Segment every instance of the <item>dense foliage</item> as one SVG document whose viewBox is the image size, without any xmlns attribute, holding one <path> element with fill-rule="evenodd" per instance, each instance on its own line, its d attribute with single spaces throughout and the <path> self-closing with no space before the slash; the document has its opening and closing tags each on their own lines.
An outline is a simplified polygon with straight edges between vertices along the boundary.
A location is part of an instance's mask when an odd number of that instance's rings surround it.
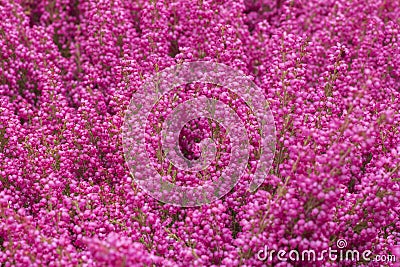
<svg viewBox="0 0 400 267">
<path fill-rule="evenodd" d="M 266 265 L 287 266 L 353 266 L 355 263 L 326 260 L 312 263 L 302 262 L 259 261 L 255 254 L 266 245 L 272 249 L 321 251 L 336 246 L 337 239 L 346 239 L 348 249 L 373 250 L 373 255 L 394 254 L 400 260 L 400 183 L 400 2 L 395 0 L 292 0 L 164 1 L 92 0 L 0 0 L 0 260 L 1 266 L 218 266 L 257 266 Z M 273 165 L 262 186 L 253 194 L 240 182 L 227 196 L 210 204 L 195 208 L 182 208 L 160 203 L 138 188 L 125 163 L 121 135 L 125 109 L 145 78 L 172 65 L 197 60 L 220 62 L 242 71 L 252 77 L 270 103 L 276 126 L 277 146 Z M 358 262 L 362 265 L 379 266 L 378 262 Z M 186 134 L 191 138 L 198 138 L 187 129 Z"/>
</svg>

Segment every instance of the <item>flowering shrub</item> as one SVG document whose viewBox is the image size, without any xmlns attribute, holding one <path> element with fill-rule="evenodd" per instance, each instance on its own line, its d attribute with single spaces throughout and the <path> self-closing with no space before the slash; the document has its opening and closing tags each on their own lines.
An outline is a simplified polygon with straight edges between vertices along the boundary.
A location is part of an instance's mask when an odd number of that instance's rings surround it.
<svg viewBox="0 0 400 267">
<path fill-rule="evenodd" d="M 24 0 L 0 0 L 0 266 L 247 266 L 354 266 L 354 262 L 326 259 L 316 262 L 280 261 L 276 258 L 260 261 L 256 255 L 266 245 L 271 249 L 322 251 L 335 246 L 338 239 L 345 239 L 349 249 L 370 250 L 375 254 L 396 255 L 399 261 L 400 225 L 400 113 L 400 2 L 395 0 L 311 1 L 258 0 L 226 1 Z M 244 178 L 223 198 L 202 207 L 184 208 L 158 202 L 139 188 L 125 163 L 121 137 L 125 111 L 132 97 L 146 78 L 170 66 L 198 60 L 223 63 L 251 77 L 269 103 L 275 120 L 277 144 L 273 164 L 263 183 L 254 193 L 249 191 Z M 193 141 L 209 137 L 214 130 L 206 121 L 193 121 L 182 130 L 180 142 L 183 153 L 190 159 L 200 157 Z M 218 147 L 230 151 L 222 129 Z M 221 165 L 211 167 L 210 176 L 216 175 L 228 159 L 222 158 Z M 180 91 L 180 98 L 185 99 L 196 87 Z M 359 261 L 360 265 L 379 266 L 383 263 Z M 147 141 L 159 133 L 150 129 Z M 172 177 L 184 183 L 187 176 Z M 160 171 L 168 166 L 155 163 Z M 199 182 L 196 177 L 190 177 L 189 182 Z M 156 150 L 149 147 L 156 159 Z"/>
</svg>

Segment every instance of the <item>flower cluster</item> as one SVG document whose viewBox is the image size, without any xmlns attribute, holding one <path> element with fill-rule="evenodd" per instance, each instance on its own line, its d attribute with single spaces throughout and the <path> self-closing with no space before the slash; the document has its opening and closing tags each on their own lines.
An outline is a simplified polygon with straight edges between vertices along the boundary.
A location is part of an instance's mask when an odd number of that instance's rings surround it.
<svg viewBox="0 0 400 267">
<path fill-rule="evenodd" d="M 260 261 L 256 255 L 266 245 L 272 249 L 321 251 L 335 246 L 338 239 L 346 239 L 349 250 L 371 250 L 374 255 L 395 255 L 400 261 L 400 2 L 395 0 L 289 0 L 166 1 L 90 0 L 0 0 L 0 266 L 350 266 L 355 263 L 334 261 L 328 258 L 318 262 L 280 261 L 276 258 Z M 277 141 L 273 164 L 262 185 L 254 193 L 248 190 L 249 173 L 223 198 L 201 207 L 185 208 L 161 203 L 144 192 L 137 184 L 125 162 L 122 138 L 124 115 L 131 99 L 147 78 L 173 65 L 200 60 L 222 63 L 243 72 L 253 80 L 269 103 L 275 120 Z M 215 122 L 199 118 L 187 124 L 179 136 L 181 151 L 189 160 L 201 157 L 198 144 L 200 140 L 211 136 L 218 140 L 218 159 L 204 173 L 210 179 L 218 177 L 229 160 L 230 138 Z M 160 136 L 158 120 L 147 129 L 146 143 L 159 172 L 169 172 L 168 179 L 189 184 L 205 182 L 194 175 L 180 173 L 164 162 L 157 162 Z M 199 89 L 228 103 L 233 98 L 212 85 L 190 85 L 176 93 L 181 101 L 188 99 Z M 172 108 L 167 99 L 153 110 L 154 118 L 161 118 Z M 253 153 L 249 160 L 249 169 L 254 169 L 257 155 Z M 240 117 L 250 116 L 245 108 L 236 107 Z M 359 265 L 378 266 L 383 263 L 359 261 Z M 249 123 L 249 134 L 257 130 Z"/>
</svg>

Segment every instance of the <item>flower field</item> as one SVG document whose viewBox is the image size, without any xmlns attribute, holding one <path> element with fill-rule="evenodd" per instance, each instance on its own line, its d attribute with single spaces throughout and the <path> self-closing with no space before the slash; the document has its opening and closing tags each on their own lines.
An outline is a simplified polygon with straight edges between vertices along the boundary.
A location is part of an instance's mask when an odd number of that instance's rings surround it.
<svg viewBox="0 0 400 267">
<path fill-rule="evenodd" d="M 164 0 L 0 0 L 0 266 L 340 266 L 400 266 L 400 2 L 395 0 Z M 184 66 L 192 62 L 212 62 L 242 73 L 256 90 L 246 103 L 245 96 L 216 84 L 193 81 L 173 89 L 149 107 L 149 117 L 133 120 L 132 99 L 147 101 L 146 81 L 176 66 Z M 196 161 L 199 165 L 195 171 L 171 164 L 162 145 L 164 124 L 179 104 L 202 95 L 231 109 L 246 133 L 248 148 L 245 160 L 237 160 L 235 137 L 220 121 L 199 117 L 203 112 L 197 105 L 182 129 L 171 131 L 184 158 L 181 165 Z M 186 199 L 186 194 L 197 194 L 199 186 L 217 181 L 234 160 L 243 164 L 243 172 L 216 190 L 213 186 L 208 194 Z M 249 102 L 260 103 L 267 100 L 266 116 L 272 146 L 262 150 L 263 134 Z M 317 259 L 296 258 L 296 252 L 278 258 L 277 251 L 311 251 L 320 256 L 322 251 L 337 250 L 336 257 L 327 254 Z M 129 149 L 136 129 L 140 135 L 148 165 L 133 161 L 142 152 Z M 359 251 L 359 260 L 344 260 L 338 251 Z M 158 178 L 158 174 L 164 182 L 145 189 L 141 181 Z M 257 186 L 251 187 L 257 172 L 262 174 Z M 212 157 L 203 150 L 212 140 Z M 154 197 L 161 189 L 168 195 Z M 370 251 L 368 258 L 360 256 L 363 251 Z M 203 159 L 209 161 L 207 166 L 200 165 Z M 225 81 L 230 79 L 222 75 L 217 79 Z"/>
</svg>

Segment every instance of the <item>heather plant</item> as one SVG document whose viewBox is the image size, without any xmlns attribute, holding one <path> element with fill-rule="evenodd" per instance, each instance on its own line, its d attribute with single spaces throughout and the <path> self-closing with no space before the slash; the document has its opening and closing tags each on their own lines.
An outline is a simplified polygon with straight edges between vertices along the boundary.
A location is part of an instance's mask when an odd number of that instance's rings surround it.
<svg viewBox="0 0 400 267">
<path fill-rule="evenodd" d="M 369 266 L 398 266 L 400 251 L 400 2 L 392 0 L 284 1 L 245 0 L 241 1 L 154 1 L 0 0 L 0 266 Z M 214 137 L 217 159 L 199 176 L 180 171 L 160 157 L 161 123 L 179 103 L 199 93 L 217 99 L 234 108 L 248 132 L 251 147 L 247 171 L 227 194 L 211 203 L 196 207 L 181 207 L 156 200 L 139 186 L 124 153 L 123 133 L 125 115 L 134 94 L 143 94 L 144 81 L 170 67 L 198 61 L 219 63 L 241 72 L 257 85 L 259 95 L 268 100 L 275 127 L 276 141 L 272 166 L 265 174 L 263 183 L 253 192 L 248 187 L 259 158 L 256 150 L 259 140 L 249 107 L 216 85 L 196 83 L 177 88 L 155 105 L 145 129 L 147 149 L 155 169 L 176 184 L 198 185 L 217 178 L 228 164 L 233 141 L 219 124 L 206 119 L 190 120 L 178 135 L 180 151 L 189 159 L 201 158 L 200 140 Z M 395 255 L 397 262 L 323 260 L 319 261 L 282 261 L 276 258 L 261 260 L 256 255 L 262 249 L 291 251 L 340 249 L 338 240 L 345 240 L 347 250 L 372 251 L 371 260 L 377 255 Z"/>
</svg>

